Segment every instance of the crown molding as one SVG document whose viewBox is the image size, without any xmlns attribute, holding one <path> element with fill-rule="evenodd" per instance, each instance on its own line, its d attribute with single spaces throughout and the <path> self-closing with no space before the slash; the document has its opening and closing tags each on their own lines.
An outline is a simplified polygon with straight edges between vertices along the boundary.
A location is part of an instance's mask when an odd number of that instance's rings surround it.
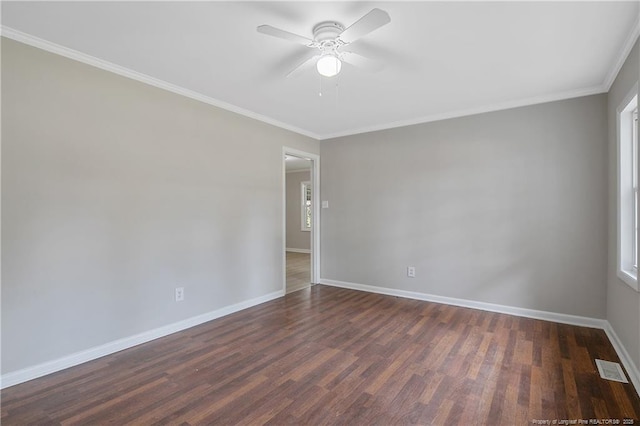
<svg viewBox="0 0 640 426">
<path fill-rule="evenodd" d="M 430 115 L 412 119 L 396 121 L 326 134 L 319 134 L 308 131 L 251 111 L 138 72 L 31 35 L 6 26 L 0 26 L 0 35 L 7 38 L 92 66 L 180 95 L 281 128 L 319 141 L 396 128 L 450 119 L 562 100 L 608 92 L 617 75 L 640 34 L 640 16 L 636 21 L 632 30 L 602 84 L 595 86 L 568 91 L 497 103 L 489 104 L 478 107 Z"/>
<path fill-rule="evenodd" d="M 365 133 L 421 124 L 455 118 L 470 116 L 484 113 L 493 112 L 534 105 L 603 93 L 608 91 L 601 85 L 591 87 L 556 93 L 515 100 L 484 105 L 479 107 L 469 109 L 453 111 L 439 114 L 435 114 L 415 119 L 397 121 L 343 132 L 339 132 L 322 136 L 321 140 L 331 139 Z"/>
<path fill-rule="evenodd" d="M 313 133 L 237 106 L 196 92 L 150 76 L 115 64 L 28 34 L 3 25 L 0 29 L 0 35 L 9 39 L 92 66 L 107 71 L 180 95 L 265 123 L 289 131 L 318 140 L 320 136 Z"/>
<path fill-rule="evenodd" d="M 609 91 L 619 72 L 631 51 L 636 41 L 640 35 L 640 15 L 634 23 L 633 28 L 623 46 L 617 56 L 617 58 L 612 65 L 602 84 L 602 85 L 606 92 Z"/>
</svg>

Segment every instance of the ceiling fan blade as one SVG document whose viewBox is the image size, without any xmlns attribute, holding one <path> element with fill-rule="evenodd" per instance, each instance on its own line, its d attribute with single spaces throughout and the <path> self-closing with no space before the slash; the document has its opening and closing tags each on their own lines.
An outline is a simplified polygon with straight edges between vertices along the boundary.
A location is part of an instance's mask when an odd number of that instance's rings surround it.
<svg viewBox="0 0 640 426">
<path fill-rule="evenodd" d="M 365 15 L 341 33 L 338 38 L 346 44 L 353 42 L 365 35 L 385 25 L 391 21 L 390 17 L 387 12 L 380 9 L 375 8 Z"/>
<path fill-rule="evenodd" d="M 348 52 L 342 52 L 341 56 L 341 60 L 346 63 L 365 70 L 372 72 L 376 72 L 381 70 L 385 67 L 381 62 L 367 58 L 363 56 L 356 53 L 346 51 Z"/>
<path fill-rule="evenodd" d="M 279 29 L 269 25 L 261 25 L 257 27 L 257 31 L 260 33 L 287 40 L 310 47 L 313 47 L 314 41 L 305 37 Z"/>
<path fill-rule="evenodd" d="M 286 78 L 289 78 L 299 74 L 304 71 L 310 68 L 311 66 L 315 64 L 320 55 L 314 54 L 313 55 L 309 57 L 299 64 L 289 72 L 286 76 Z"/>
</svg>

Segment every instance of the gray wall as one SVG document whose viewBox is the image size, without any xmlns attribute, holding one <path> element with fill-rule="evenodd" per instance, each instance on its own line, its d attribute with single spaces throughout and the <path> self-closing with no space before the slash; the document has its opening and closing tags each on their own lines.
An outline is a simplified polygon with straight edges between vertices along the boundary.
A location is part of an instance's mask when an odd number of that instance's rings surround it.
<svg viewBox="0 0 640 426">
<path fill-rule="evenodd" d="M 616 110 L 632 87 L 638 81 L 640 72 L 640 62 L 638 41 L 621 69 L 608 94 L 609 140 L 609 216 L 608 220 L 609 228 L 609 263 L 607 285 L 607 318 L 632 358 L 636 366 L 640 368 L 640 294 L 618 278 L 616 273 L 617 251 L 617 178 L 618 174 L 617 159 L 617 145 Z"/>
<path fill-rule="evenodd" d="M 330 201 L 330 208 L 322 210 L 322 278 L 607 319 L 640 366 L 640 296 L 615 276 L 615 125 L 606 126 L 615 122 L 615 107 L 640 75 L 637 43 L 608 95 L 600 95 L 342 138 L 319 143 L 298 135 L 5 39 L 2 44 L 2 374 L 14 371 L 282 289 L 282 145 L 322 155 L 322 199 Z M 175 304 L 172 292 L 177 285 L 186 287 L 186 301 Z M 250 167 L 235 168 L 233 159 L 244 160 L 248 155 L 254 160 Z M 417 266 L 417 278 L 405 278 L 407 265 Z"/>
<path fill-rule="evenodd" d="M 311 232 L 307 231 L 301 231 L 301 182 L 306 181 L 310 181 L 310 171 L 303 171 L 299 172 L 286 172 L 286 248 L 309 250 L 311 247 L 310 242 Z"/>
<path fill-rule="evenodd" d="M 329 201 L 329 209 L 322 209 L 322 278 L 533 309 L 605 319 L 607 244 L 607 134 L 606 95 L 592 96 L 323 141 L 321 145 L 321 199 Z M 417 278 L 406 278 L 406 269 L 409 265 L 417 267 Z"/>
<path fill-rule="evenodd" d="M 224 307 L 282 290 L 283 204 L 282 145 L 318 154 L 317 141 L 15 42 L 2 39 L 2 373 L 11 372 Z M 185 302 L 174 303 L 174 287 L 185 287 Z M 244 167 L 234 166 L 237 159 Z"/>
</svg>

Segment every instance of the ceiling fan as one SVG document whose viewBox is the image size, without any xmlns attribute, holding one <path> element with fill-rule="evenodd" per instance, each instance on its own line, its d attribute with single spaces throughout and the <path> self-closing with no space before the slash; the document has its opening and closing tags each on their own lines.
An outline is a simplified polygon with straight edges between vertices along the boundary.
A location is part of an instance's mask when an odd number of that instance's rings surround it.
<svg viewBox="0 0 640 426">
<path fill-rule="evenodd" d="M 300 44 L 319 51 L 294 68 L 287 76 L 291 76 L 306 68 L 315 62 L 317 70 L 322 76 L 333 77 L 339 73 L 343 62 L 364 69 L 375 71 L 381 69 L 381 64 L 356 53 L 342 50 L 342 48 L 390 22 L 390 17 L 386 11 L 375 8 L 346 29 L 341 24 L 334 21 L 324 21 L 314 26 L 312 39 L 267 25 L 261 25 L 257 27 L 257 32 L 280 38 Z"/>
</svg>

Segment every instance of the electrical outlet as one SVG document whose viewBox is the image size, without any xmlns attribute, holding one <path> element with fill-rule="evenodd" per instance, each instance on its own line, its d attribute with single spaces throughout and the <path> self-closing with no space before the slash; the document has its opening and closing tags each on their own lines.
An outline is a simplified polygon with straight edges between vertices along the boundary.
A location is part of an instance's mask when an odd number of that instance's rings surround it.
<svg viewBox="0 0 640 426">
<path fill-rule="evenodd" d="M 183 301 L 184 299 L 184 287 L 179 287 L 175 289 L 175 300 L 176 302 Z"/>
<path fill-rule="evenodd" d="M 410 266 L 408 267 L 407 268 L 407 276 L 415 279 L 416 273 L 415 267 L 411 266 Z"/>
</svg>

